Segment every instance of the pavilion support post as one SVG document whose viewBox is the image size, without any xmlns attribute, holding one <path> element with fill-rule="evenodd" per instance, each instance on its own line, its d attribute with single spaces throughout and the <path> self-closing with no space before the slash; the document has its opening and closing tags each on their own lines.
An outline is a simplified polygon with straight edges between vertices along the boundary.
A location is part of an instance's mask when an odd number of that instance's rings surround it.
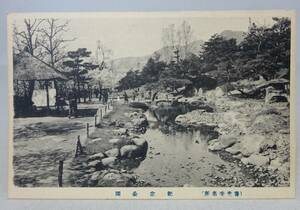
<svg viewBox="0 0 300 210">
<path fill-rule="evenodd" d="M 97 113 L 94 117 L 94 127 L 98 126 L 97 125 Z"/>
<path fill-rule="evenodd" d="M 46 90 L 46 96 L 47 108 L 48 112 L 50 110 L 49 99 L 49 81 L 47 81 L 45 82 Z"/>
<path fill-rule="evenodd" d="M 86 126 L 86 135 L 88 139 L 89 137 L 89 123 L 87 123 Z"/>
</svg>

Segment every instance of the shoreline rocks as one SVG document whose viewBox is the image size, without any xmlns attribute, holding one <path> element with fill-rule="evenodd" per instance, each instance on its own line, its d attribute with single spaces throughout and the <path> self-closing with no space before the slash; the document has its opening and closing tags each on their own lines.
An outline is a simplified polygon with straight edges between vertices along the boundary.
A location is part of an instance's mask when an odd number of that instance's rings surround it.
<svg viewBox="0 0 300 210">
<path fill-rule="evenodd" d="M 199 128 L 203 127 L 207 127 L 212 129 L 217 128 L 220 120 L 220 115 L 217 113 L 212 113 L 206 112 L 203 110 L 195 110 L 182 115 L 178 115 L 175 119 L 175 123 L 186 127 L 192 125 Z"/>
<path fill-rule="evenodd" d="M 107 150 L 105 153 L 106 156 L 111 157 L 118 157 L 120 154 L 120 152 L 118 148 L 112 148 L 114 149 Z"/>
<path fill-rule="evenodd" d="M 98 129 L 103 129 L 104 133 L 101 133 L 101 137 L 97 137 L 94 139 L 88 139 L 89 141 L 87 144 L 88 148 L 87 152 L 84 156 L 85 160 L 80 161 L 80 173 L 73 178 L 74 180 L 75 186 L 81 183 L 82 186 L 118 186 L 122 187 L 129 186 L 134 186 L 137 184 L 134 176 L 129 173 L 128 168 L 139 165 L 146 155 L 148 147 L 147 141 L 139 136 L 140 133 L 145 131 L 148 125 L 148 121 L 143 113 L 139 111 L 135 111 L 133 112 L 124 112 L 122 120 L 113 120 L 107 123 L 108 128 L 102 127 Z M 86 163 L 86 168 L 81 167 L 82 163 Z M 112 127 L 112 132 L 106 132 L 111 129 Z M 73 162 L 77 162 L 75 158 Z"/>
<path fill-rule="evenodd" d="M 208 149 L 212 151 L 217 151 L 228 148 L 229 147 L 230 147 L 235 144 L 238 140 L 236 137 L 232 136 L 221 136 L 221 137 L 215 140 L 211 140 L 209 143 Z"/>
<path fill-rule="evenodd" d="M 238 164 L 245 168 L 254 167 L 256 176 L 261 173 L 258 169 L 263 168 L 262 172 L 268 170 L 275 176 L 276 182 L 279 186 L 286 184 L 289 177 L 289 170 L 280 166 L 289 164 L 289 110 L 285 103 L 266 104 L 262 101 L 250 99 L 231 99 L 227 97 L 215 98 L 215 112 L 207 112 L 201 109 L 196 110 L 176 116 L 175 123 L 185 127 L 204 128 L 210 128 L 210 130 L 219 132 L 219 137 L 208 141 L 208 150 L 221 154 L 227 153 L 222 156 L 229 160 L 232 158 L 238 161 Z M 284 159 L 286 161 L 280 161 L 278 156 Z M 268 185 L 267 181 L 263 185 Z M 281 176 L 286 178 L 277 178 Z"/>
</svg>

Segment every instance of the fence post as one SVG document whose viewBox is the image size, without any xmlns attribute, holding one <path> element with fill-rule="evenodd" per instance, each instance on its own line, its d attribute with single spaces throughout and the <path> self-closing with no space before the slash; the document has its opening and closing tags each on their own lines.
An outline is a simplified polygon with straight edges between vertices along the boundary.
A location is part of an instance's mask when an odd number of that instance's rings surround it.
<svg viewBox="0 0 300 210">
<path fill-rule="evenodd" d="M 109 101 L 107 104 L 107 108 L 109 111 Z"/>
<path fill-rule="evenodd" d="M 106 114 L 107 110 L 107 106 L 105 106 L 104 109 L 104 114 Z"/>
<path fill-rule="evenodd" d="M 94 125 L 96 128 L 97 124 L 97 113 L 94 117 Z"/>
<path fill-rule="evenodd" d="M 63 160 L 61 160 L 59 161 L 58 174 L 58 183 L 59 187 L 62 187 L 63 185 Z"/>
<path fill-rule="evenodd" d="M 102 109 L 101 107 L 100 112 L 100 120 L 102 121 L 103 116 Z"/>
<path fill-rule="evenodd" d="M 78 135 L 78 140 L 77 141 L 76 148 L 75 157 L 77 157 L 83 153 L 83 149 L 80 141 L 80 135 Z"/>
<path fill-rule="evenodd" d="M 89 123 L 86 123 L 86 133 L 88 139 L 89 137 Z"/>
</svg>

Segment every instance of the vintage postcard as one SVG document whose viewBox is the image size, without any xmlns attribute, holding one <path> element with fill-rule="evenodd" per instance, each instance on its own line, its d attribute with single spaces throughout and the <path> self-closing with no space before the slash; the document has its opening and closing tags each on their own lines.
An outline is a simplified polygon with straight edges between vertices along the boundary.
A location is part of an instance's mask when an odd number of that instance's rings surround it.
<svg viewBox="0 0 300 210">
<path fill-rule="evenodd" d="M 153 12 L 52 13 L 17 13 L 8 15 L 9 99 L 9 197 L 25 199 L 220 199 L 254 199 L 295 198 L 295 161 L 296 147 L 295 122 L 295 15 L 293 11 L 275 11 Z"/>
</svg>

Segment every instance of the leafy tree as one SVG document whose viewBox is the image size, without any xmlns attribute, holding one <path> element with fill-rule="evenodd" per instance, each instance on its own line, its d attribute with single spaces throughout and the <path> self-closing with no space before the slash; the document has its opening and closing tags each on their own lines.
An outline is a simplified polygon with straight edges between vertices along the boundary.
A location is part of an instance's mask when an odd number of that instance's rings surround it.
<svg viewBox="0 0 300 210">
<path fill-rule="evenodd" d="M 163 31 L 164 45 L 173 48 L 173 54 L 167 63 L 160 61 L 158 56 L 149 59 L 147 63 L 141 72 L 129 72 L 121 81 L 124 87 L 128 88 L 146 84 L 147 83 L 154 83 L 163 84 L 164 88 L 178 89 L 183 86 L 187 86 L 200 88 L 213 88 L 217 85 L 225 84 L 226 88 L 230 82 L 236 81 L 242 79 L 255 79 L 261 76 L 268 80 L 281 76 L 283 68 L 289 72 L 290 64 L 290 32 L 291 34 L 290 21 L 288 18 L 273 18 L 275 23 L 271 27 L 262 26 L 258 27 L 256 24 L 252 24 L 244 40 L 238 45 L 235 39 L 229 39 L 217 34 L 213 35 L 208 41 L 203 44 L 202 49 L 199 56 L 192 54 L 182 56 L 180 50 L 180 45 L 176 44 L 175 26 L 171 25 Z M 190 30 L 187 24 L 183 24 L 184 28 L 189 29 L 186 37 L 190 37 Z M 178 37 L 183 37 L 182 33 L 177 33 Z M 188 42 L 185 42 L 186 46 Z"/>
<path fill-rule="evenodd" d="M 90 57 L 91 53 L 89 50 L 88 52 L 86 48 L 80 48 L 75 51 L 70 51 L 67 53 L 68 57 L 69 60 L 64 61 L 63 64 L 64 65 L 68 67 L 69 67 L 70 71 L 68 73 L 69 77 L 74 81 L 74 87 L 77 87 L 77 90 L 79 94 L 81 93 L 80 89 L 80 85 L 84 84 L 85 83 L 90 79 L 87 75 L 88 71 L 98 68 L 98 65 L 95 65 L 90 62 L 84 62 L 84 59 Z M 80 99 L 79 97 L 79 101 L 80 103 Z"/>
<path fill-rule="evenodd" d="M 202 65 L 202 72 L 205 73 L 210 72 L 211 76 L 217 78 L 219 84 L 221 84 L 232 81 L 232 80 L 236 79 L 236 72 L 233 67 L 238 51 L 238 47 L 236 43 L 236 39 L 226 39 L 218 34 L 214 34 L 208 41 L 204 43 L 202 53 L 200 54 L 200 58 Z"/>
<path fill-rule="evenodd" d="M 138 87 L 144 84 L 144 82 L 141 78 L 140 72 L 138 71 L 133 71 L 131 70 L 127 72 L 125 77 L 122 78 L 119 82 L 119 90 L 124 90 Z"/>
<path fill-rule="evenodd" d="M 150 57 L 147 62 L 140 73 L 140 71 L 135 71 L 131 70 L 127 72 L 126 76 L 119 81 L 119 88 L 123 90 L 126 89 L 139 87 L 147 83 L 155 83 L 159 81 L 159 79 L 167 66 L 165 62 L 159 60 L 159 56 L 155 55 L 154 57 Z"/>
<path fill-rule="evenodd" d="M 275 78 L 279 76 L 279 72 L 283 69 L 287 69 L 289 72 L 290 66 L 290 35 L 291 31 L 290 26 L 290 20 L 287 18 L 272 18 L 275 22 L 274 26 L 268 27 L 263 26 L 259 27 L 253 23 L 247 35 L 244 40 L 240 45 L 241 50 L 240 55 L 237 61 L 240 65 L 236 65 L 241 69 L 243 79 L 244 78 L 256 78 L 261 75 L 268 80 Z"/>
<path fill-rule="evenodd" d="M 159 80 L 160 76 L 166 67 L 166 63 L 162 61 L 159 60 L 159 56 L 158 55 L 154 55 L 156 56 L 149 58 L 141 73 L 141 78 L 145 83 L 149 83 L 156 82 Z"/>
</svg>

